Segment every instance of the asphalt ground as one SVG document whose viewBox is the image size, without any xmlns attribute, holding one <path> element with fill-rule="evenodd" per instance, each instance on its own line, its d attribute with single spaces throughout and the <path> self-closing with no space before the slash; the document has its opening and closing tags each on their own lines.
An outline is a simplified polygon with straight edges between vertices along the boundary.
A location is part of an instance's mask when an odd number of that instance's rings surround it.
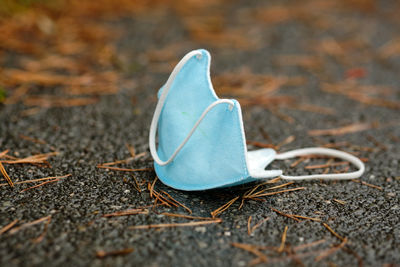
<svg viewBox="0 0 400 267">
<path fill-rule="evenodd" d="M 385 53 L 399 33 L 398 4 L 394 1 L 383 1 L 370 8 L 369 1 L 354 1 L 326 7 L 316 3 L 300 5 L 285 1 L 277 1 L 271 4 L 254 1 L 244 1 L 201 6 L 169 7 L 158 5 L 145 13 L 101 20 L 121 33 L 113 42 L 119 61 L 118 75 L 124 78 L 117 93 L 99 96 L 95 104 L 72 107 L 40 108 L 26 115 L 26 102 L 0 105 L 0 151 L 9 149 L 9 155 L 21 158 L 36 154 L 58 151 L 58 155 L 48 158 L 51 168 L 29 164 L 3 164 L 14 182 L 51 176 L 72 175 L 59 181 L 21 192 L 33 184 L 0 187 L 0 229 L 18 218 L 15 227 L 48 216 L 52 219 L 16 231 L 10 230 L 0 235 L 0 266 L 246 266 L 253 263 L 272 266 L 391 266 L 400 263 L 400 176 L 399 172 L 400 148 L 399 105 L 373 100 L 366 101 L 360 96 L 322 90 L 332 85 L 352 84 L 350 90 L 395 103 L 400 101 L 399 79 L 400 67 L 400 53 Z M 183 207 L 152 206 L 154 201 L 147 186 L 154 181 L 156 174 L 152 171 L 126 172 L 97 168 L 98 164 L 129 158 L 128 144 L 144 156 L 117 167 L 130 168 L 151 168 L 153 163 L 148 150 L 148 130 L 156 102 L 155 93 L 166 80 L 173 66 L 186 52 L 200 47 L 208 49 L 213 57 L 211 72 L 216 79 L 216 86 L 229 88 L 217 92 L 225 96 L 238 98 L 249 104 L 243 106 L 243 118 L 247 140 L 277 145 L 292 135 L 292 141 L 282 145 L 279 151 L 330 143 L 366 159 L 366 171 L 359 181 L 324 182 L 320 181 L 298 182 L 282 189 L 306 187 L 302 190 L 263 197 L 259 200 L 246 200 L 240 209 L 242 197 L 254 184 L 224 189 L 194 192 L 177 191 L 156 181 L 153 190 L 166 192 L 192 210 L 192 216 L 211 217 L 210 213 L 236 197 L 241 197 L 225 211 L 217 216 L 223 222 L 204 225 L 155 229 L 130 229 L 131 226 L 167 223 L 184 223 L 194 220 L 165 216 L 163 212 L 189 214 Z M 253 95 L 252 87 L 263 88 L 259 77 L 301 77 L 300 82 L 283 83 L 268 101 Z M 326 159 L 311 159 L 291 168 L 292 160 L 272 163 L 271 168 L 282 168 L 287 173 L 296 175 L 320 171 L 306 170 L 303 166 L 326 163 Z M 330 129 L 359 124 L 371 126 L 348 133 L 311 136 L 309 130 Z M 225 27 L 223 31 L 196 32 L 191 24 L 222 20 Z M 148 213 L 106 218 L 104 214 L 147 206 Z M 37 86 L 30 91 L 31 95 L 49 94 L 58 96 L 63 94 L 60 89 Z M 271 210 L 317 218 L 322 221 L 295 220 Z M 18 53 L 6 52 L 3 56 L 3 66 L 13 66 Z M 252 233 L 248 235 L 248 222 L 251 215 L 251 227 L 265 219 Z M 284 250 L 278 253 L 286 225 L 287 229 Z M 242 96 L 234 86 L 244 87 L 249 93 Z M 99 251 L 118 253 L 100 257 Z M 281 104 L 282 98 L 291 100 L 290 105 Z M 286 59 L 301 54 L 303 60 Z M 331 233 L 323 223 L 332 228 L 339 237 Z M 141 190 L 136 190 L 134 178 L 139 182 Z M 315 246 L 299 247 L 316 241 Z M 304 108 L 305 104 L 314 105 L 314 109 Z M 45 141 L 30 140 L 21 135 Z M 265 12 L 261 19 L 256 12 Z M 280 181 L 267 187 L 284 184 Z M 121 254 L 117 251 L 132 249 Z M 12 88 L 5 87 L 12 94 Z"/>
</svg>

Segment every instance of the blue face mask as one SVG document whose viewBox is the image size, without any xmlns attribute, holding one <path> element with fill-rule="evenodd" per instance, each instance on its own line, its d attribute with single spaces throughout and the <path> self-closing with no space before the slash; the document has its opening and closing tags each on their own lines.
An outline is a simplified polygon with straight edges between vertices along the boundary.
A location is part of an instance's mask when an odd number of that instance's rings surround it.
<svg viewBox="0 0 400 267">
<path fill-rule="evenodd" d="M 194 50 L 183 57 L 174 69 L 166 83 L 160 90 L 158 94 L 159 98 L 150 128 L 149 144 L 156 172 L 160 180 L 167 185 L 177 189 L 186 190 L 201 190 L 238 185 L 263 179 L 279 176 L 284 179 L 293 180 L 322 179 L 352 179 L 360 177 L 363 173 L 365 168 L 363 163 L 357 158 L 345 152 L 324 148 L 305 148 L 278 154 L 272 149 L 263 149 L 252 151 L 247 150 L 240 104 L 234 99 L 219 99 L 215 93 L 210 78 L 210 54 L 205 50 Z M 265 170 L 266 166 L 276 159 L 286 159 L 310 154 L 336 157 L 350 162 L 358 167 L 358 171 L 338 174 L 323 174 L 300 176 L 288 176 L 282 175 L 282 170 Z M 158 150 L 155 142 L 158 127 Z"/>
</svg>

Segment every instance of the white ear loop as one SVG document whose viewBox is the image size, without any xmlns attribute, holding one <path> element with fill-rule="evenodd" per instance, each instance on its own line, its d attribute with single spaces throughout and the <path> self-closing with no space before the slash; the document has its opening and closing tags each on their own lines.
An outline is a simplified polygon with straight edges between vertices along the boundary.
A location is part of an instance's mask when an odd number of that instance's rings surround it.
<svg viewBox="0 0 400 267">
<path fill-rule="evenodd" d="M 339 180 L 343 180 L 359 178 L 365 171 L 365 166 L 363 162 L 358 158 L 348 153 L 341 151 L 333 149 L 323 148 L 317 147 L 308 148 L 298 149 L 278 154 L 274 158 L 280 160 L 287 159 L 301 156 L 310 155 L 322 155 L 334 157 L 342 159 L 348 161 L 356 166 L 359 170 L 352 172 L 348 173 L 330 174 L 319 174 L 311 175 L 295 176 L 291 176 L 281 175 L 281 179 L 292 180 L 308 180 L 317 179 L 332 180 L 334 179 Z"/>
<path fill-rule="evenodd" d="M 182 143 L 178 147 L 168 160 L 164 161 L 161 160 L 158 155 L 155 142 L 159 118 L 165 101 L 168 93 L 174 80 L 181 69 L 186 63 L 189 60 L 194 56 L 199 60 L 203 57 L 201 51 L 196 50 L 190 52 L 183 57 L 181 61 L 177 64 L 169 77 L 163 89 L 155 110 L 150 127 L 149 140 L 150 151 L 153 158 L 158 165 L 163 166 L 169 164 L 177 155 L 183 147 L 188 141 L 201 122 L 209 112 L 217 105 L 225 103 L 229 104 L 229 108 L 232 109 L 235 103 L 231 100 L 225 99 L 219 99 L 211 104 L 206 108 Z"/>
</svg>

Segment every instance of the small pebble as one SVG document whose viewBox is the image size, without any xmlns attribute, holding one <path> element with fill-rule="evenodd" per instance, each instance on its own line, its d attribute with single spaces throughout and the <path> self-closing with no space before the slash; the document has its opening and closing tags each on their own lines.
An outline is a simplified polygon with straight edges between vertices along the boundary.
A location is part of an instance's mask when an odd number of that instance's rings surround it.
<svg viewBox="0 0 400 267">
<path fill-rule="evenodd" d="M 196 228 L 194 229 L 196 232 L 205 233 L 206 231 L 206 227 L 202 226 L 198 227 L 194 227 Z"/>
</svg>

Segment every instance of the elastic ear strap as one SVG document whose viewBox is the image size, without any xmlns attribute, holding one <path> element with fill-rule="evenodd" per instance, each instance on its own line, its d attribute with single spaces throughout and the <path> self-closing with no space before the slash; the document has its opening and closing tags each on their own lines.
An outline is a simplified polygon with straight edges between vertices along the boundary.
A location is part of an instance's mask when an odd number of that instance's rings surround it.
<svg viewBox="0 0 400 267">
<path fill-rule="evenodd" d="M 302 156 L 311 155 L 321 155 L 334 157 L 342 159 L 351 163 L 355 165 L 358 169 L 357 171 L 348 173 L 330 174 L 319 174 L 311 175 L 295 176 L 291 176 L 281 175 L 281 179 L 292 180 L 303 180 L 320 179 L 331 180 L 335 179 L 339 180 L 352 179 L 359 178 L 363 174 L 365 170 L 365 166 L 363 162 L 358 158 L 348 153 L 341 151 L 333 149 L 314 147 L 310 148 L 306 148 L 294 150 L 275 155 L 277 156 L 274 158 L 280 160 Z"/>
<path fill-rule="evenodd" d="M 179 152 L 188 141 L 207 114 L 210 111 L 216 106 L 220 104 L 226 103 L 230 105 L 230 107 L 234 107 L 234 102 L 230 100 L 224 99 L 220 99 L 210 104 L 204 111 L 182 143 L 178 147 L 168 160 L 162 161 L 159 157 L 157 152 L 155 139 L 157 131 L 158 123 L 165 100 L 168 93 L 174 80 L 181 69 L 185 64 L 189 60 L 194 56 L 201 57 L 202 55 L 201 51 L 197 50 L 194 50 L 185 55 L 179 63 L 175 67 L 168 79 L 163 89 L 155 110 L 152 120 L 150 128 L 149 139 L 149 145 L 151 154 L 156 163 L 162 166 L 169 164 L 177 155 Z"/>
</svg>

